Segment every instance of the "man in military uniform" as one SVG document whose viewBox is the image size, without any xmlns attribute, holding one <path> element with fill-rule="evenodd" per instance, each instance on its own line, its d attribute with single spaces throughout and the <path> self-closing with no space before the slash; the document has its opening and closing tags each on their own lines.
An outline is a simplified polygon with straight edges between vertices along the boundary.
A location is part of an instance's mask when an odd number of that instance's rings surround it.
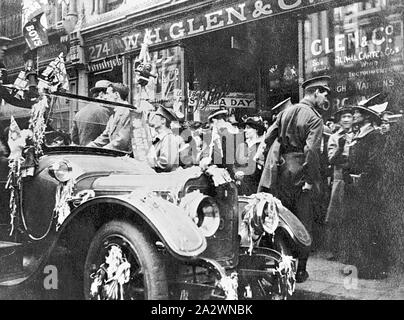
<svg viewBox="0 0 404 320">
<path fill-rule="evenodd" d="M 258 192 L 267 192 L 271 193 L 276 196 L 277 194 L 277 185 L 278 165 L 280 146 L 279 142 L 276 140 L 271 146 L 267 146 L 264 140 L 260 145 L 255 156 L 255 161 L 263 167 L 262 174 L 258 188 Z M 273 125 L 275 125 L 277 117 L 288 107 L 292 106 L 291 98 L 282 101 L 273 107 L 271 111 L 273 121 Z M 271 130 L 270 126 L 267 130 Z"/>
<path fill-rule="evenodd" d="M 179 165 L 179 147 L 178 140 L 170 128 L 171 122 L 178 120 L 174 112 L 160 105 L 159 105 L 156 112 L 152 113 L 149 119 L 150 126 L 154 128 L 157 133 L 157 135 L 153 141 L 148 154 L 148 161 L 151 167 L 155 169 L 156 172 L 170 172 L 176 170 Z"/>
<path fill-rule="evenodd" d="M 319 76 L 306 81 L 302 85 L 304 92 L 304 98 L 297 104 L 287 108 L 280 114 L 265 136 L 265 144 L 270 147 L 276 139 L 280 143 L 279 158 L 274 160 L 280 163 L 278 170 L 277 193 L 282 203 L 298 217 L 304 225 L 309 233 L 312 234 L 313 215 L 315 199 L 320 191 L 320 183 L 321 179 L 319 159 L 323 130 L 323 120 L 318 111 L 327 101 L 327 96 L 330 91 L 328 84 L 330 78 L 326 76 Z M 310 251 L 299 252 L 299 262 L 296 277 L 297 282 L 305 282 L 309 276 L 306 270 L 306 266 Z"/>
</svg>

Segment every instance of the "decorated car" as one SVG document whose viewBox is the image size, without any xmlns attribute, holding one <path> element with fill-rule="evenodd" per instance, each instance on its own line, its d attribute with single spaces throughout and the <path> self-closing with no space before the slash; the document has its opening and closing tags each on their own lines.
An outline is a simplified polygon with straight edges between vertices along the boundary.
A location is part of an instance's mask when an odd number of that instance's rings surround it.
<svg viewBox="0 0 404 320">
<path fill-rule="evenodd" d="M 276 198 L 268 194 L 239 197 L 236 184 L 226 170 L 213 166 L 206 168 L 196 166 L 167 173 L 156 173 L 145 159 L 149 139 L 145 124 L 147 113 L 141 108 L 109 101 L 83 97 L 51 90 L 44 90 L 29 104 L 30 112 L 9 105 L 1 111 L 1 123 L 9 128 L 1 133 L 0 180 L 0 289 L 21 286 L 43 275 L 48 265 L 55 265 L 60 277 L 59 289 L 68 295 L 62 298 L 107 300 L 129 299 L 286 299 L 293 294 L 295 287 L 296 260 L 292 252 L 279 245 L 276 235 L 283 230 L 293 239 L 298 239 L 303 246 L 311 244 L 309 235 Z M 75 112 L 89 107 L 107 108 L 111 114 L 122 108 L 129 111 L 130 117 L 131 150 L 120 150 L 77 141 L 70 133 L 77 121 Z M 82 125 L 107 125 L 93 121 Z"/>
</svg>

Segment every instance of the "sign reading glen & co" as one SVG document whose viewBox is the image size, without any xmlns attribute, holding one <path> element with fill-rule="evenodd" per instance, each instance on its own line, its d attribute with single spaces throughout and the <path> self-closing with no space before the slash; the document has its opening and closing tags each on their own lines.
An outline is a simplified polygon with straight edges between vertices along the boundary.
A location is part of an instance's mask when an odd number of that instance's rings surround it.
<svg viewBox="0 0 404 320">
<path fill-rule="evenodd" d="M 331 3 L 331 0 L 246 0 L 237 2 L 232 5 L 223 6 L 212 10 L 204 14 L 191 15 L 176 21 L 164 23 L 155 27 L 151 27 L 140 30 L 134 30 L 121 36 L 112 37 L 104 41 L 86 47 L 86 57 L 91 61 L 139 49 L 144 40 L 148 38 L 152 46 L 153 45 L 194 36 L 208 32 L 264 18 L 302 9 L 312 6 Z"/>
</svg>

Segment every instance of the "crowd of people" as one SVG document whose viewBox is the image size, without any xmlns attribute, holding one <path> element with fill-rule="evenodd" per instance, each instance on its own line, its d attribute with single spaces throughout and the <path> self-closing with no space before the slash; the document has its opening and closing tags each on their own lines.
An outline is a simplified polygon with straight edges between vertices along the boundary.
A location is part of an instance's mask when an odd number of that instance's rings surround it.
<svg viewBox="0 0 404 320">
<path fill-rule="evenodd" d="M 375 158 L 383 147 L 390 130 L 389 116 L 385 109 L 374 103 L 376 96 L 352 106 L 339 109 L 330 121 L 325 122 L 321 114 L 330 92 L 329 77 L 322 76 L 307 80 L 301 85 L 305 95 L 299 103 L 292 104 L 290 97 L 273 107 L 268 117 L 266 113 L 258 113 L 235 121 L 226 109 L 211 110 L 206 123 L 182 119 L 170 108 L 157 104 L 148 110 L 143 110 L 141 114 L 123 106 L 128 103 L 129 89 L 125 84 L 99 80 L 90 91 L 94 98 L 115 103 L 120 106 L 112 108 L 99 102 L 90 102 L 75 115 L 70 136 L 72 144 L 83 146 L 112 149 L 132 153 L 138 152 L 133 143 L 134 122 L 141 118 L 150 140 L 145 161 L 157 172 L 168 172 L 197 165 L 204 169 L 211 165 L 226 168 L 232 177 L 237 181 L 240 195 L 249 195 L 259 192 L 269 192 L 279 198 L 283 204 L 297 216 L 311 235 L 316 217 L 321 216 L 326 228 L 327 249 L 332 253 L 332 258 L 357 266 L 360 277 L 375 278 L 386 276 L 387 260 L 385 254 L 386 239 L 379 213 L 382 209 L 377 183 L 381 179 L 382 169 Z M 309 276 L 306 269 L 310 251 L 300 253 L 296 278 L 298 282 L 304 282 Z"/>
</svg>

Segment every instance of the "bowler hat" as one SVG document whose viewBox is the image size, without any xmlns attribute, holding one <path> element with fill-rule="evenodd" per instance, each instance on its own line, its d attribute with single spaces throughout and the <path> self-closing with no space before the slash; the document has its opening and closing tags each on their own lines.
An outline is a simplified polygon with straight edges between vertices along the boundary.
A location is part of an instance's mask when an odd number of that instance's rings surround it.
<svg viewBox="0 0 404 320">
<path fill-rule="evenodd" d="M 107 90 L 105 89 L 109 88 L 107 87 L 113 83 L 107 80 L 100 80 L 98 81 L 97 81 L 94 87 L 90 89 L 90 91 L 93 95 L 94 94 L 102 90 Z"/>
<path fill-rule="evenodd" d="M 0 36 L 0 44 L 8 44 L 12 42 L 13 41 L 9 38 L 4 36 Z"/>
<path fill-rule="evenodd" d="M 219 110 L 215 110 L 211 111 L 209 115 L 208 116 L 208 121 L 209 121 L 219 116 L 220 115 L 227 115 L 228 113 L 229 112 L 225 109 L 217 109 Z"/>
<path fill-rule="evenodd" d="M 331 78 L 332 77 L 326 76 L 319 76 L 306 80 L 307 81 L 303 82 L 302 87 L 304 90 L 310 88 L 315 88 L 320 87 L 328 91 L 329 92 L 331 91 L 329 86 L 329 82 Z"/>
<path fill-rule="evenodd" d="M 289 98 L 286 99 L 282 101 L 275 106 L 271 109 L 273 113 L 278 113 L 282 111 L 288 107 L 292 105 L 290 96 Z"/>
<path fill-rule="evenodd" d="M 161 105 L 158 105 L 155 114 L 160 116 L 170 121 L 178 121 L 178 119 L 174 112 L 174 111 L 171 110 Z"/>
</svg>

